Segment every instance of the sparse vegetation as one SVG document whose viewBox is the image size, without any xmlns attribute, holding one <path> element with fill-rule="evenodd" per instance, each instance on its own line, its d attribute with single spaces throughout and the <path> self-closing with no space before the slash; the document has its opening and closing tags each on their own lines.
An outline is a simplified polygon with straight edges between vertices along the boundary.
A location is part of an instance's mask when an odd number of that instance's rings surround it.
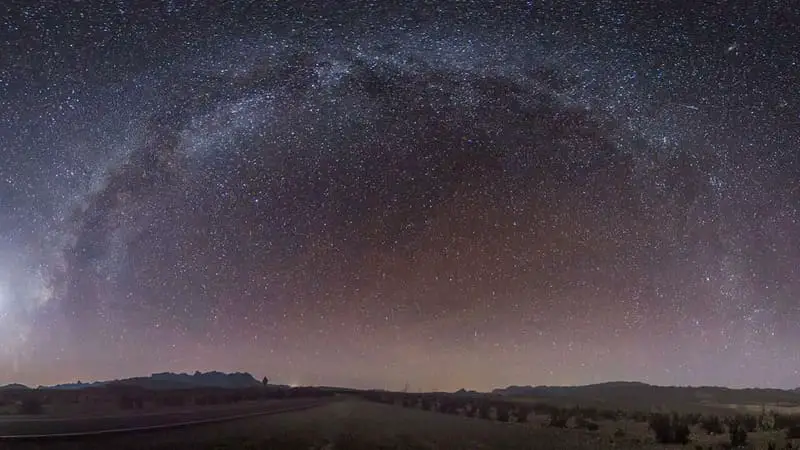
<svg viewBox="0 0 800 450">
<path fill-rule="evenodd" d="M 576 416 L 576 428 L 584 428 L 590 431 L 596 431 L 599 429 L 599 425 L 596 423 L 581 416 Z"/>
<path fill-rule="evenodd" d="M 507 405 L 502 404 L 498 404 L 495 408 L 496 408 L 496 417 L 498 421 L 504 422 L 508 422 L 510 418 L 509 410 Z"/>
<path fill-rule="evenodd" d="M 523 406 L 519 406 L 515 411 L 514 416 L 515 414 L 516 421 L 519 423 L 524 423 L 528 421 L 528 415 L 530 414 L 530 410 L 527 408 Z"/>
<path fill-rule="evenodd" d="M 800 439 L 800 421 L 797 416 L 785 413 L 775 414 L 764 410 L 759 414 L 755 408 L 733 410 L 729 414 L 699 413 L 692 411 L 645 413 L 640 410 L 627 410 L 569 404 L 474 393 L 413 393 L 378 391 L 348 392 L 383 405 L 367 406 L 367 410 L 389 415 L 394 423 L 395 415 L 425 422 L 450 423 L 465 430 L 488 427 L 500 441 L 496 442 L 475 440 L 486 448 L 503 445 L 509 435 L 526 435 L 531 443 L 507 448 L 552 448 L 540 443 L 540 437 L 563 448 L 561 440 L 575 439 L 593 443 L 568 448 L 592 448 L 600 450 L 614 448 L 664 448 L 657 445 L 686 444 L 694 440 L 688 448 L 717 449 L 727 448 L 778 449 L 792 449 L 791 439 Z M 238 391 L 206 389 L 183 395 L 171 390 L 157 393 L 158 404 L 176 404 L 184 400 L 189 404 L 222 404 L 262 398 L 285 398 L 332 395 L 331 391 L 313 388 L 264 388 L 256 385 L 252 391 L 242 390 Z M 364 442 L 360 430 L 362 423 L 354 422 L 345 432 L 353 434 L 342 439 L 364 448 L 416 448 L 430 448 L 435 441 L 437 448 L 451 448 L 440 444 L 441 437 L 419 438 L 407 430 L 404 438 L 390 444 L 382 442 Z M 125 403 L 129 409 L 142 396 L 133 392 L 124 394 L 109 405 L 120 407 Z M 298 441 L 296 435 L 283 438 L 272 437 L 252 444 L 255 449 L 265 441 L 279 449 L 285 443 Z M 304 448 L 325 448 L 326 443 L 334 445 L 342 441 L 330 436 L 328 440 L 309 442 Z M 18 400 L 8 404 L 15 414 L 22 409 Z M 494 421 L 512 423 L 508 426 L 490 425 Z M 357 410 L 368 403 L 351 402 Z M 240 448 L 238 440 L 235 445 L 221 448 Z M 53 406 L 46 400 L 47 412 Z M 31 391 L 33 398 L 40 393 Z"/>
<path fill-rule="evenodd" d="M 488 420 L 491 418 L 490 413 L 490 407 L 488 403 L 481 403 L 478 409 L 478 417 L 482 419 Z"/>
<path fill-rule="evenodd" d="M 671 415 L 663 414 L 653 414 L 650 419 L 649 425 L 653 431 L 658 442 L 668 444 L 676 443 L 685 445 L 689 442 L 690 430 L 687 422 L 676 414 Z"/>
<path fill-rule="evenodd" d="M 735 448 L 742 447 L 747 444 L 747 431 L 743 422 L 739 421 L 738 419 L 734 419 L 729 422 L 729 431 L 730 441 L 731 447 Z"/>
<path fill-rule="evenodd" d="M 725 430 L 722 422 L 718 416 L 714 415 L 705 415 L 700 420 L 700 426 L 709 434 L 717 435 L 724 434 Z"/>
<path fill-rule="evenodd" d="M 558 409 L 552 409 L 550 415 L 549 427 L 562 428 L 566 428 L 569 417 L 564 414 Z"/>
<path fill-rule="evenodd" d="M 599 429 L 599 425 L 596 423 L 589 421 L 588 420 L 584 427 L 589 431 L 598 431 Z"/>
</svg>

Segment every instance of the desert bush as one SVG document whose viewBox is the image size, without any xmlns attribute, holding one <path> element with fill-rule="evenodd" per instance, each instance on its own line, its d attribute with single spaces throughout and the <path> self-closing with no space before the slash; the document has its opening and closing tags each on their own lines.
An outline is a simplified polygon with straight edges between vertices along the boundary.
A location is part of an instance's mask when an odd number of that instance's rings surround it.
<svg viewBox="0 0 800 450">
<path fill-rule="evenodd" d="M 590 431 L 595 431 L 599 429 L 599 425 L 598 424 L 583 417 L 580 416 L 576 418 L 576 428 L 584 428 Z"/>
<path fill-rule="evenodd" d="M 675 443 L 679 443 L 685 446 L 689 442 L 691 433 L 689 426 L 685 423 L 678 423 L 673 425 L 674 429 Z"/>
<path fill-rule="evenodd" d="M 495 405 L 496 413 L 496 420 L 503 422 L 509 422 L 510 417 L 509 413 L 509 409 L 507 405 L 500 404 Z"/>
<path fill-rule="evenodd" d="M 700 425 L 707 433 L 712 434 L 722 434 L 725 432 L 723 424 L 719 417 L 715 415 L 710 415 L 708 416 L 703 416 L 700 420 Z"/>
<path fill-rule="evenodd" d="M 664 414 L 653 414 L 649 421 L 649 425 L 655 434 L 658 441 L 666 443 L 671 442 L 672 438 L 672 431 L 671 422 L 669 416 Z"/>
<path fill-rule="evenodd" d="M 747 442 L 747 431 L 744 424 L 738 420 L 736 419 L 729 422 L 729 430 L 730 444 L 733 448 L 745 446 Z"/>
<path fill-rule="evenodd" d="M 490 405 L 487 403 L 482 403 L 478 405 L 478 414 L 476 417 L 487 420 L 491 418 L 490 415 Z"/>
<path fill-rule="evenodd" d="M 757 416 L 749 414 L 741 414 L 727 420 L 730 429 L 733 424 L 743 429 L 747 432 L 752 432 L 757 431 L 759 424 L 759 419 Z"/>
<path fill-rule="evenodd" d="M 420 398 L 421 409 L 426 410 L 432 410 L 432 402 L 430 399 L 422 398 L 421 400 Z"/>
<path fill-rule="evenodd" d="M 446 414 L 452 414 L 456 413 L 456 409 L 454 405 L 451 401 L 445 400 L 443 400 L 439 407 L 439 412 Z"/>
<path fill-rule="evenodd" d="M 566 428 L 569 417 L 564 415 L 557 409 L 551 412 L 550 417 L 549 426 L 559 428 Z"/>
<path fill-rule="evenodd" d="M 758 431 L 762 419 L 758 416 L 750 414 L 745 414 L 742 419 L 742 423 L 746 432 L 754 432 Z"/>
<path fill-rule="evenodd" d="M 621 438 L 625 436 L 626 435 L 625 431 L 621 428 L 617 428 L 614 433 L 613 436 L 616 438 Z"/>
<path fill-rule="evenodd" d="M 658 442 L 667 444 L 672 443 L 677 443 L 685 445 L 689 442 L 690 430 L 688 424 L 685 422 L 676 414 L 671 417 L 665 414 L 653 414 L 650 419 L 649 423 L 650 427 L 653 431 Z"/>
<path fill-rule="evenodd" d="M 699 424 L 702 418 L 702 414 L 696 413 L 687 413 L 682 416 L 682 421 L 686 423 L 690 426 L 695 426 Z"/>
<path fill-rule="evenodd" d="M 530 412 L 530 411 L 527 407 L 521 406 L 516 409 L 515 413 L 516 421 L 520 423 L 524 423 L 527 422 L 528 416 Z"/>
</svg>

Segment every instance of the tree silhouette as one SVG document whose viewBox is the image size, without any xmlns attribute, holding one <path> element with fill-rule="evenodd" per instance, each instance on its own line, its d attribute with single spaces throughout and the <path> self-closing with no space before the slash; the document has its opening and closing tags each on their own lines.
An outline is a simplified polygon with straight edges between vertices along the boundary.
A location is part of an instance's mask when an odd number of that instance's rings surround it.
<svg viewBox="0 0 800 450">
<path fill-rule="evenodd" d="M 739 447 L 744 446 L 747 442 L 747 431 L 744 425 L 737 420 L 733 421 L 729 424 L 730 431 L 729 429 L 730 442 L 732 447 Z"/>
</svg>

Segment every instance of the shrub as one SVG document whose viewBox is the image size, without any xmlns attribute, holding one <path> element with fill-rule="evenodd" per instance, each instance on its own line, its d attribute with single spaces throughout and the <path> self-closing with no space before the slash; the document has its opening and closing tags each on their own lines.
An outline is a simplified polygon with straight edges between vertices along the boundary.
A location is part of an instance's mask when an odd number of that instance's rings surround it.
<svg viewBox="0 0 800 450">
<path fill-rule="evenodd" d="M 680 417 L 681 422 L 685 423 L 691 427 L 699 424 L 702 418 L 702 415 L 698 413 L 687 413 Z"/>
<path fill-rule="evenodd" d="M 746 431 L 744 432 L 753 432 L 757 430 L 759 425 L 759 418 L 756 416 L 748 414 L 740 414 L 733 418 L 730 418 L 727 422 L 729 426 L 729 430 L 735 426 L 740 427 Z"/>
<path fill-rule="evenodd" d="M 712 434 L 723 434 L 725 430 L 724 429 L 722 422 L 718 416 L 713 415 L 711 416 L 703 416 L 700 420 L 700 425 L 707 433 Z"/>
<path fill-rule="evenodd" d="M 668 416 L 661 414 L 655 414 L 650 417 L 649 426 L 653 431 L 658 441 L 664 443 L 670 443 L 672 440 L 672 429 L 670 420 Z"/>
<path fill-rule="evenodd" d="M 758 430 L 760 422 L 759 416 L 748 414 L 743 416 L 742 421 L 742 425 L 746 432 L 754 432 Z"/>
<path fill-rule="evenodd" d="M 737 420 L 735 420 L 730 422 L 729 429 L 730 443 L 732 447 L 740 447 L 746 445 L 747 441 L 747 432 L 744 425 Z"/>
<path fill-rule="evenodd" d="M 423 398 L 420 401 L 421 405 L 421 409 L 426 410 L 432 410 L 432 403 L 429 399 Z"/>
<path fill-rule="evenodd" d="M 674 429 L 675 443 L 678 443 L 684 445 L 688 444 L 690 437 L 691 432 L 688 424 L 684 423 L 679 423 L 674 425 Z"/>
<path fill-rule="evenodd" d="M 559 428 L 567 428 L 567 422 L 570 416 L 561 413 L 561 410 L 555 408 L 550 411 L 550 419 L 549 426 Z"/>
<path fill-rule="evenodd" d="M 580 428 L 584 428 L 590 431 L 595 431 L 599 429 L 599 425 L 598 424 L 583 417 L 576 417 L 576 427 Z"/>
<path fill-rule="evenodd" d="M 482 419 L 490 419 L 490 407 L 488 404 L 484 403 L 485 404 L 480 404 L 478 407 L 478 415 L 475 417 L 478 417 Z"/>
<path fill-rule="evenodd" d="M 562 428 L 566 428 L 568 419 L 564 418 L 555 417 L 555 418 L 551 417 L 549 424 L 550 427 Z"/>
<path fill-rule="evenodd" d="M 613 436 L 616 438 L 621 438 L 625 436 L 626 435 L 625 431 L 621 428 L 617 428 L 614 433 Z"/>
<path fill-rule="evenodd" d="M 650 427 L 654 432 L 657 440 L 661 443 L 667 444 L 672 443 L 686 444 L 689 442 L 690 430 L 688 424 L 680 419 L 677 415 L 670 416 L 665 414 L 653 414 L 650 419 L 649 423 Z"/>
<path fill-rule="evenodd" d="M 522 406 L 517 408 L 515 412 L 515 416 L 518 423 L 523 423 L 527 422 L 527 419 L 530 412 L 528 408 Z"/>
<path fill-rule="evenodd" d="M 509 422 L 510 417 L 509 412 L 509 408 L 505 405 L 496 405 L 496 417 L 498 421 L 505 422 Z"/>
</svg>

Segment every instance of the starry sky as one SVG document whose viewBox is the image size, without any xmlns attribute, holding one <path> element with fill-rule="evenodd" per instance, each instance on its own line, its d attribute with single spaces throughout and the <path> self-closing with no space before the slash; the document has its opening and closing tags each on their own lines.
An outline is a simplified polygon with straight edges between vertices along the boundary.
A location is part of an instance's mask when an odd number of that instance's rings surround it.
<svg viewBox="0 0 800 450">
<path fill-rule="evenodd" d="M 243 370 L 284 383 L 422 390 L 489 389 L 510 384 L 555 385 L 630 380 L 672 385 L 800 387 L 800 61 L 798 11 L 785 1 L 726 3 L 607 1 L 402 2 L 236 2 L 154 1 L 3 2 L 0 32 L 0 381 L 33 385 L 145 375 L 155 371 Z"/>
</svg>

